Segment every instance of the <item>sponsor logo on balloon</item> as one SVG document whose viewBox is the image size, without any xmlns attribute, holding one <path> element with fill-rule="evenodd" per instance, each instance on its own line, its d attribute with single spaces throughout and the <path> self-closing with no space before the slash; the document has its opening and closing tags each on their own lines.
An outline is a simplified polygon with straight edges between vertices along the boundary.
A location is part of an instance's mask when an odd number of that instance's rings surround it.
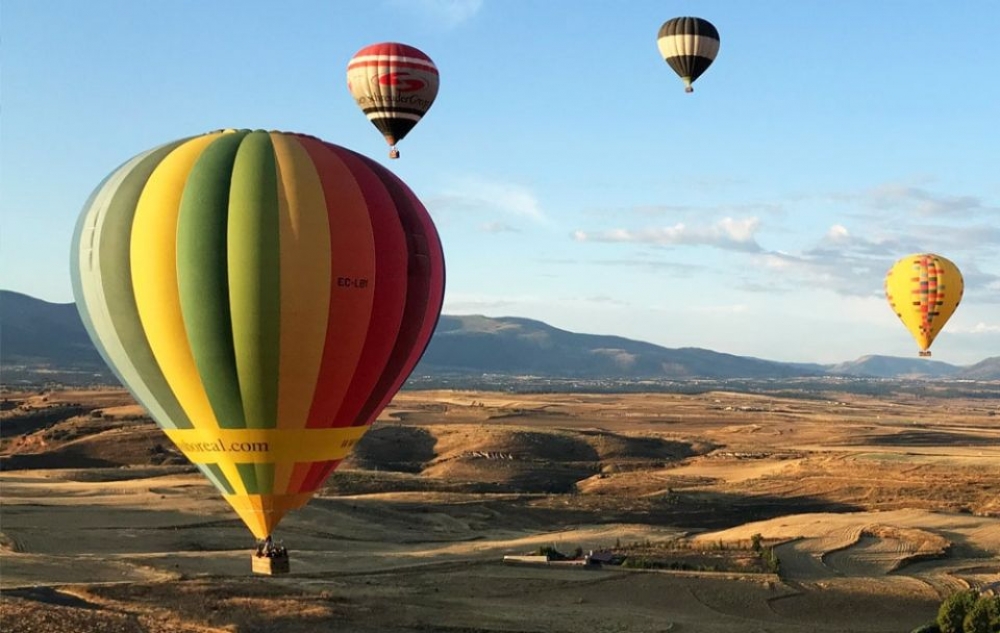
<svg viewBox="0 0 1000 633">
<path fill-rule="evenodd" d="M 404 105 L 425 110 L 430 107 L 432 101 L 421 97 L 415 94 L 406 95 L 392 94 L 384 95 L 377 94 L 373 95 L 362 95 L 355 98 L 357 103 L 362 109 L 374 105 Z"/>
<path fill-rule="evenodd" d="M 185 452 L 256 452 L 267 453 L 270 445 L 266 442 L 233 442 L 226 444 L 221 438 L 214 442 L 179 442 L 178 447 Z"/>
<path fill-rule="evenodd" d="M 379 85 L 395 87 L 397 91 L 404 92 L 414 92 L 422 89 L 427 85 L 425 81 L 406 72 L 397 72 L 395 71 L 382 74 L 376 78 Z"/>
</svg>

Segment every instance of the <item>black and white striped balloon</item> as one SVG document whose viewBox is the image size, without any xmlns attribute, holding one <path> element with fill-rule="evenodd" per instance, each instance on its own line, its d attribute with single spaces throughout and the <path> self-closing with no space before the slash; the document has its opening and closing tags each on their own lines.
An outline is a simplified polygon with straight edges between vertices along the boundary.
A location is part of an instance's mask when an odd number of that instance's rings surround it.
<svg viewBox="0 0 1000 633">
<path fill-rule="evenodd" d="M 657 42 L 659 50 L 664 59 L 685 83 L 685 92 L 693 92 L 692 83 L 705 72 L 715 59 L 720 45 L 720 38 L 717 29 L 709 21 L 696 17 L 678 17 L 667 21 L 660 28 Z"/>
</svg>

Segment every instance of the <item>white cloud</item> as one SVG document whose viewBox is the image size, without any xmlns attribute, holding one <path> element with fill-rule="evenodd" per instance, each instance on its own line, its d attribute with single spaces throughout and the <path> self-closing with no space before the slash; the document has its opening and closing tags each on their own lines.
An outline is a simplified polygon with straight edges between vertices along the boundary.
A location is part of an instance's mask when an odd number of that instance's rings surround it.
<svg viewBox="0 0 1000 633">
<path fill-rule="evenodd" d="M 446 28 L 454 28 L 474 17 L 480 11 L 484 4 L 483 0 L 390 0 L 390 4 L 395 10 L 406 11 L 414 14 L 418 14 Z"/>
<path fill-rule="evenodd" d="M 543 314 L 553 309 L 576 315 L 585 314 L 589 310 L 620 308 L 630 306 L 630 302 L 604 294 L 579 297 L 556 296 L 551 294 L 540 295 L 526 294 L 497 295 L 486 293 L 468 294 L 447 292 L 442 311 L 448 314 L 467 314 L 474 313 L 494 316 L 503 315 L 518 315 L 523 316 L 534 314 L 529 318 L 547 319 Z"/>
<path fill-rule="evenodd" d="M 710 246 L 722 249 L 753 252 L 762 250 L 754 237 L 760 225 L 759 219 L 754 217 L 741 219 L 725 218 L 711 225 L 695 226 L 680 223 L 666 227 L 653 227 L 635 230 L 620 229 L 592 232 L 577 230 L 572 235 L 577 242 L 612 242 L 650 244 L 660 246 L 685 245 L 695 245 Z"/>
<path fill-rule="evenodd" d="M 907 252 L 933 251 L 945 255 L 952 259 L 959 259 L 962 253 L 979 253 L 983 255 L 994 255 L 1000 242 L 1000 226 L 993 223 L 980 224 L 959 227 L 939 224 L 911 225 L 902 234 L 901 241 L 909 245 Z"/>
<path fill-rule="evenodd" d="M 878 235 L 853 234 L 845 225 L 837 223 L 831 226 L 814 248 L 806 250 L 801 253 L 807 257 L 822 258 L 850 256 L 888 258 L 894 253 L 900 251 L 900 246 L 897 237 L 885 237 Z"/>
<path fill-rule="evenodd" d="M 549 221 L 534 193 L 527 188 L 516 184 L 491 181 L 481 178 L 468 178 L 441 193 L 429 196 L 424 205 L 436 213 L 456 212 L 465 215 L 472 214 L 500 214 L 509 218 L 520 218 L 546 225 Z M 499 226 L 507 223 L 491 219 L 488 224 Z"/>
<path fill-rule="evenodd" d="M 680 274 L 692 274 L 701 271 L 708 270 L 708 266 L 686 262 L 680 262 L 664 261 L 646 258 L 638 258 L 634 259 L 618 259 L 588 260 L 588 263 L 599 266 L 636 267 L 660 272 L 665 271 L 669 271 Z"/>
<path fill-rule="evenodd" d="M 992 205 L 979 196 L 969 195 L 955 195 L 933 192 L 923 188 L 896 183 L 886 183 L 862 192 L 834 195 L 833 198 L 863 205 L 872 208 L 884 210 L 897 209 L 923 216 L 948 217 L 962 219 L 974 214 L 1000 212 L 1000 207 Z"/>
<path fill-rule="evenodd" d="M 750 310 L 749 306 L 742 304 L 715 305 L 695 306 L 688 306 L 687 309 L 692 312 L 718 314 L 747 314 Z"/>
<path fill-rule="evenodd" d="M 494 221 L 482 224 L 480 228 L 483 232 L 490 233 L 518 233 L 522 231 L 508 224 L 502 222 Z"/>
<path fill-rule="evenodd" d="M 474 295 L 446 293 L 442 312 L 453 314 L 484 313 L 494 313 L 500 309 L 507 309 L 525 302 L 526 297 L 503 297 L 487 295 Z"/>
<path fill-rule="evenodd" d="M 759 258 L 759 260 L 765 268 L 776 270 L 782 270 L 787 269 L 795 265 L 797 259 L 786 253 L 780 252 L 763 253 Z"/>
<path fill-rule="evenodd" d="M 646 216 L 661 215 L 711 217 L 717 217 L 721 215 L 745 215 L 750 214 L 773 215 L 783 214 L 785 210 L 783 203 L 771 202 L 761 202 L 757 203 L 723 204 L 705 206 L 683 205 L 637 205 L 624 211 Z"/>
<path fill-rule="evenodd" d="M 584 297 L 583 301 L 596 304 L 606 304 L 624 306 L 630 305 L 629 302 L 607 295 L 592 295 L 594 296 Z"/>
<path fill-rule="evenodd" d="M 954 333 L 971 334 L 975 335 L 980 334 L 996 334 L 1000 333 L 1000 324 L 988 324 L 984 322 L 977 322 L 974 326 L 961 328 L 952 326 L 949 330 L 949 332 Z"/>
<path fill-rule="evenodd" d="M 926 183 L 908 185 L 886 184 L 863 191 L 831 196 L 839 203 L 848 202 L 856 214 L 843 209 L 811 209 L 829 216 L 826 230 L 803 242 L 801 235 L 793 247 L 784 251 L 765 250 L 757 240 L 764 231 L 758 218 L 782 209 L 779 204 L 768 210 L 766 204 L 743 205 L 744 213 L 734 212 L 718 223 L 705 219 L 705 209 L 723 210 L 722 206 L 699 208 L 685 205 L 639 206 L 625 210 L 639 215 L 670 214 L 675 218 L 669 225 L 642 228 L 622 227 L 599 231 L 576 230 L 570 237 L 577 242 L 604 242 L 645 246 L 705 245 L 747 255 L 749 261 L 728 272 L 735 286 L 744 292 L 797 293 L 805 291 L 831 292 L 842 300 L 853 298 L 878 304 L 884 303 L 884 277 L 894 262 L 908 253 L 935 252 L 947 256 L 960 267 L 965 278 L 965 304 L 1000 304 L 1000 275 L 996 275 L 997 247 L 1000 243 L 1000 206 L 992 198 L 974 195 L 954 195 L 926 189 Z M 766 234 L 777 239 L 784 228 L 769 221 Z"/>
<path fill-rule="evenodd" d="M 838 224 L 834 224 L 828 231 L 826 235 L 826 239 L 835 242 L 843 241 L 849 238 L 850 236 L 848 229 L 842 225 Z"/>
<path fill-rule="evenodd" d="M 832 250 L 815 250 L 800 254 L 769 252 L 757 254 L 755 258 L 760 270 L 774 278 L 774 284 L 761 284 L 750 281 L 744 282 L 743 289 L 748 291 L 781 292 L 796 287 L 827 290 L 845 296 L 866 297 L 881 296 L 884 276 L 891 263 L 880 258 Z"/>
</svg>

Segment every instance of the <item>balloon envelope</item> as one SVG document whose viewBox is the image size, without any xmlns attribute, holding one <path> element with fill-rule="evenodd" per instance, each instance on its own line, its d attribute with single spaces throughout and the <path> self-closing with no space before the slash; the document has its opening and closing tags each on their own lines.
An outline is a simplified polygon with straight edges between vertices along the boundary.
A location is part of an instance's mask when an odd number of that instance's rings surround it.
<svg viewBox="0 0 1000 633">
<path fill-rule="evenodd" d="M 717 55 L 720 45 L 720 38 L 717 29 L 709 21 L 695 17 L 678 17 L 667 21 L 661 27 L 658 33 L 657 44 L 662 57 L 684 82 L 686 92 L 693 92 L 692 83 L 702 75 L 712 63 Z"/>
<path fill-rule="evenodd" d="M 347 72 L 348 88 L 358 105 L 367 117 L 383 135 L 392 149 L 389 156 L 398 157 L 395 147 L 424 116 L 435 100 L 439 85 L 439 73 L 433 61 L 424 53 L 415 47 L 393 42 L 386 42 L 368 46 L 357 52 L 348 63 Z"/>
<path fill-rule="evenodd" d="M 954 263 L 939 255 L 928 253 L 911 254 L 896 262 L 888 272 L 885 281 L 885 290 L 889 304 L 917 342 L 922 355 L 931 355 L 927 350 L 958 306 L 963 294 L 964 286 L 962 275 Z"/>
<path fill-rule="evenodd" d="M 76 302 L 87 330 L 109 365 L 179 448 L 220 491 L 258 538 L 269 535 L 285 513 L 306 503 L 392 398 L 419 360 L 436 324 L 443 296 L 444 266 L 440 242 L 428 213 L 407 186 L 384 167 L 356 153 L 309 136 L 279 132 L 226 130 L 180 140 L 144 152 L 124 163 L 97 187 L 80 215 L 73 241 L 71 266 Z"/>
</svg>

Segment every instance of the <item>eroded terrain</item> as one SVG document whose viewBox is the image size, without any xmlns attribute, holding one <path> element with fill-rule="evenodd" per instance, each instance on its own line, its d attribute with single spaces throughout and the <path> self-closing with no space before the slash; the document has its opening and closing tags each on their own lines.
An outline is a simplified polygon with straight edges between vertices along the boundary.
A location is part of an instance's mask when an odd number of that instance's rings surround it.
<svg viewBox="0 0 1000 633">
<path fill-rule="evenodd" d="M 293 574 L 275 579 L 249 575 L 250 535 L 229 508 L 122 391 L 109 390 L 4 394 L 0 581 L 5 631 L 314 631 L 320 626 L 343 631 L 905 631 L 932 619 L 942 596 L 955 589 L 1000 583 L 1000 413 L 995 399 L 888 396 L 783 397 L 715 392 L 699 395 L 533 395 L 442 391 L 402 392 L 311 505 L 287 517 L 276 534 L 292 551 Z M 561 551 L 600 549 L 640 542 L 655 546 L 683 537 L 708 548 L 748 540 L 756 533 L 776 545 L 781 573 L 718 573 L 510 566 L 501 557 L 552 545 Z"/>
</svg>

